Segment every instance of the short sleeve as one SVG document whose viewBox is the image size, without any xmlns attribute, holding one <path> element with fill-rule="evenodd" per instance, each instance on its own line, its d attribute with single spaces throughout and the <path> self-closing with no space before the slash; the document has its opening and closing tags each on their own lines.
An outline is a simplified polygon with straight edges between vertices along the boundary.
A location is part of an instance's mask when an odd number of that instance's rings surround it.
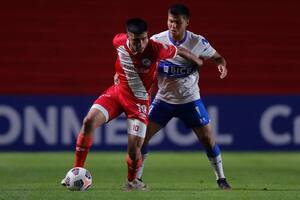
<svg viewBox="0 0 300 200">
<path fill-rule="evenodd" d="M 163 59 L 173 59 L 177 54 L 177 48 L 175 46 L 171 45 L 169 45 L 157 42 L 154 42 L 156 47 L 158 51 L 158 57 L 160 60 Z"/>
<path fill-rule="evenodd" d="M 124 43 L 124 40 L 126 43 L 127 37 L 125 33 L 121 33 L 119 34 L 118 34 L 114 37 L 112 42 L 114 47 L 116 48 Z"/>
<path fill-rule="evenodd" d="M 206 57 L 211 57 L 215 54 L 216 50 L 212 47 L 207 39 L 201 36 L 199 36 L 199 40 L 197 44 L 193 50 L 192 52 L 196 55 Z"/>
<path fill-rule="evenodd" d="M 153 37 L 152 35 L 150 39 L 156 42 L 158 42 L 158 40 L 157 35 L 153 35 Z"/>
</svg>

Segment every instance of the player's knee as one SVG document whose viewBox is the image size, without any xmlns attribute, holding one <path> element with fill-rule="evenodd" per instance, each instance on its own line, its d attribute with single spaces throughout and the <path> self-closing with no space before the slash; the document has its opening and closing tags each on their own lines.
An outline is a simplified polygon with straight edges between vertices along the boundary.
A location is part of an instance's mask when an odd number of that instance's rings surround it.
<svg viewBox="0 0 300 200">
<path fill-rule="evenodd" d="M 212 148 L 215 144 L 215 140 L 213 136 L 212 135 L 208 135 L 202 140 L 204 141 L 202 141 L 205 147 L 208 148 Z"/>
<path fill-rule="evenodd" d="M 198 137 L 199 138 L 201 143 L 203 143 L 204 146 L 208 148 L 214 146 L 215 142 L 215 140 L 212 130 L 209 126 L 205 126 L 207 127 L 203 127 L 200 129 L 196 129 L 195 131 Z"/>
<path fill-rule="evenodd" d="M 204 131 L 202 135 L 201 133 L 202 140 L 209 142 L 215 139 L 214 138 L 214 137 L 212 132 L 208 131 Z"/>
<path fill-rule="evenodd" d="M 94 117 L 86 116 L 83 121 L 84 132 L 90 132 L 94 130 L 95 129 L 96 119 Z"/>
<path fill-rule="evenodd" d="M 133 145 L 129 146 L 128 147 L 128 151 L 129 157 L 133 160 L 137 160 L 141 155 L 141 146 Z"/>
<path fill-rule="evenodd" d="M 202 135 L 201 136 L 203 140 L 207 141 L 211 140 L 212 133 L 208 131 L 204 131 Z"/>
</svg>

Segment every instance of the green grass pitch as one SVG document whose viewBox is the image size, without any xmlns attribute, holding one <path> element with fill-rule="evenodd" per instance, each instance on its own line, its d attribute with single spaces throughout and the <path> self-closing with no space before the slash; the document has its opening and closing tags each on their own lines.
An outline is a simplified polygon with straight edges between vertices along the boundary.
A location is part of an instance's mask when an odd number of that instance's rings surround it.
<svg viewBox="0 0 300 200">
<path fill-rule="evenodd" d="M 203 152 L 169 152 L 165 153 L 159 152 L 152 152 L 149 156 L 146 162 L 145 174 L 143 178 L 150 188 L 150 191 L 143 191 L 123 192 L 122 187 L 125 182 L 126 176 L 125 152 L 91 152 L 88 157 L 86 168 L 91 171 L 93 178 L 93 185 L 87 192 L 72 192 L 59 185 L 60 181 L 71 167 L 74 157 L 74 153 L 59 153 L 0 153 L 0 200 L 35 200 L 86 199 L 91 200 L 95 199 L 99 200 L 124 199 L 133 200 L 137 199 L 170 200 L 174 200 L 181 199 L 185 200 L 198 199 L 208 200 L 217 199 L 227 200 L 232 199 L 236 200 L 269 199 L 275 200 L 292 199 L 290 200 L 300 199 L 300 153 L 261 152 L 251 153 L 243 153 L 223 152 L 223 162 L 226 175 L 234 190 L 230 191 L 220 191 L 217 187 L 212 169 Z"/>
</svg>

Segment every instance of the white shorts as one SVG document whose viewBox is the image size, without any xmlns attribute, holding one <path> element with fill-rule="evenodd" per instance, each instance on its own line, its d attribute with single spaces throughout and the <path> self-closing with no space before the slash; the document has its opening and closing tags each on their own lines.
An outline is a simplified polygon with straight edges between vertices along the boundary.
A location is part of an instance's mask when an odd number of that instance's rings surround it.
<svg viewBox="0 0 300 200">
<path fill-rule="evenodd" d="M 146 132 L 146 128 L 147 128 L 146 124 L 141 121 L 137 119 L 128 119 L 127 122 L 127 130 L 128 134 L 134 135 L 142 138 L 145 138 Z"/>
</svg>

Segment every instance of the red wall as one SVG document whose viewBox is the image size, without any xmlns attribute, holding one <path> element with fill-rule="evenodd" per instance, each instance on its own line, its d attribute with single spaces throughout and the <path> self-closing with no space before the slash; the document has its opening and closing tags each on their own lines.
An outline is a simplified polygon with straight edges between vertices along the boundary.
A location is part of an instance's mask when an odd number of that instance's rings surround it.
<svg viewBox="0 0 300 200">
<path fill-rule="evenodd" d="M 115 53 L 111 43 L 114 34 L 124 31 L 124 22 L 130 17 L 138 16 L 148 20 L 151 35 L 166 29 L 166 22 L 167 8 L 173 1 L 152 0 L 148 6 L 145 1 L 112 1 L 106 2 L 98 0 L 11 0 L 0 3 L 0 94 L 84 94 L 93 95 L 98 94 L 111 84 L 114 70 Z M 190 8 L 192 13 L 190 25 L 190 30 L 206 37 L 211 43 L 226 59 L 228 63 L 229 75 L 226 80 L 218 80 L 218 73 L 216 68 L 209 64 L 201 70 L 201 89 L 203 94 L 300 94 L 300 66 L 299 62 L 300 44 L 300 15 L 298 10 L 300 6 L 300 1 L 263 1 L 259 0 L 245 1 L 234 0 L 226 1 L 217 0 L 203 1 L 196 0 L 192 1 L 184 1 Z"/>
</svg>

